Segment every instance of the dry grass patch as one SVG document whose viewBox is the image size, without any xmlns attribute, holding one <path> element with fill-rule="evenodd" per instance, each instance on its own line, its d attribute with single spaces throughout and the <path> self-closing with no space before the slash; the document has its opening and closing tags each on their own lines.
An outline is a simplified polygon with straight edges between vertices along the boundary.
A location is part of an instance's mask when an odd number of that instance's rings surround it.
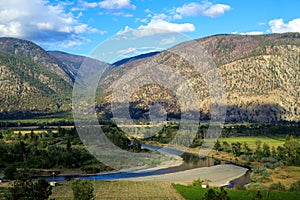
<svg viewBox="0 0 300 200">
<path fill-rule="evenodd" d="M 300 167 L 292 166 L 288 166 L 284 168 L 276 168 L 272 170 L 270 169 L 267 170 L 270 172 L 271 181 L 263 184 L 267 186 L 268 186 L 272 184 L 272 183 L 276 183 L 280 182 L 288 189 L 292 183 L 293 183 L 299 180 L 300 178 Z"/>
<path fill-rule="evenodd" d="M 177 191 L 172 187 L 170 183 L 164 182 L 149 181 L 145 182 L 141 181 L 135 182 L 137 181 L 91 181 L 94 186 L 94 192 L 96 199 L 148 199 L 155 200 L 153 199 L 179 200 L 183 199 Z M 53 193 L 51 197 L 59 200 L 72 200 L 73 194 L 71 187 L 71 182 L 65 182 L 56 187 L 53 188 Z"/>
</svg>

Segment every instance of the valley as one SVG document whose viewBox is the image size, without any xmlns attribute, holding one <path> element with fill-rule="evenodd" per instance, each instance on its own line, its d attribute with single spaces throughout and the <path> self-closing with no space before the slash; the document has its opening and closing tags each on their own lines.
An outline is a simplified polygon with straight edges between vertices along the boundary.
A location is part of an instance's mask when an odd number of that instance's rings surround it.
<svg viewBox="0 0 300 200">
<path fill-rule="evenodd" d="M 57 182 L 56 186 L 46 186 L 52 190 L 50 198 L 61 199 L 71 199 L 74 180 L 78 178 L 85 184 L 92 183 L 96 199 L 106 198 L 121 199 L 142 198 L 155 199 L 190 199 L 201 198 L 210 190 L 201 188 L 201 184 L 206 184 L 217 192 L 222 191 L 218 187 L 230 185 L 226 190 L 232 199 L 239 199 L 239 195 L 253 198 L 261 190 L 264 199 L 281 199 L 282 195 L 295 200 L 300 191 L 300 79 L 300 33 L 281 33 L 283 34 L 247 35 L 223 34 L 206 37 L 195 40 L 211 57 L 222 79 L 222 87 L 227 101 L 223 104 L 213 105 L 209 90 L 204 77 L 214 77 L 209 70 L 202 74 L 196 73 L 192 64 L 186 60 L 198 55 L 186 55 L 188 59 L 174 53 L 179 50 L 184 52 L 195 48 L 190 40 L 163 51 L 140 55 L 109 64 L 94 58 L 70 54 L 58 51 L 47 51 L 32 42 L 14 38 L 0 38 L 0 186 L 0 199 L 4 199 L 5 194 L 15 191 L 14 187 L 23 187 L 30 191 L 39 178 L 44 178 L 50 183 Z M 125 79 L 131 71 L 143 65 L 159 67 L 159 73 L 172 77 L 172 70 L 187 78 L 198 102 L 194 102 L 196 107 L 191 108 L 186 101 L 183 107 L 174 91 L 160 84 L 148 84 L 151 77 L 146 73 L 139 76 L 139 81 L 147 84 L 143 85 L 131 94 L 129 101 L 122 97 L 113 102 L 118 80 Z M 106 67 L 98 86 L 92 104 L 80 99 L 85 92 L 89 94 L 90 90 L 83 80 L 85 76 L 94 81 L 96 71 L 80 71 L 81 66 L 88 62 L 94 70 Z M 112 176 L 118 176 L 118 170 L 108 164 L 107 160 L 127 164 L 136 173 L 140 170 L 152 170 L 153 174 L 145 172 L 139 177 L 128 177 L 122 180 Z M 104 137 L 121 152 L 135 157 L 117 157 L 113 153 L 108 155 L 96 154 L 97 147 L 91 141 L 101 142 Z M 90 141 L 78 132 L 84 122 L 100 129 L 105 133 L 94 132 Z M 187 113 L 194 113 L 198 120 L 194 123 L 191 119 L 192 127 L 186 126 L 179 137 L 178 132 Z M 128 109 L 130 120 L 126 119 L 122 125 L 112 106 L 114 102 L 119 110 Z M 204 142 L 213 142 L 214 146 L 204 159 L 199 157 L 199 152 L 206 147 Z M 74 97 L 78 101 L 82 112 L 80 121 L 74 120 Z M 213 106 L 225 111 L 224 121 L 214 121 L 218 113 L 210 113 Z M 233 182 L 236 178 L 245 175 L 246 170 L 248 183 Z M 233 172 L 213 176 L 213 171 L 219 172 L 227 168 Z M 183 94 L 188 90 L 179 84 L 173 87 Z M 162 153 L 155 150 L 166 147 L 171 148 L 169 153 Z M 221 136 L 210 135 L 210 130 L 220 130 Z M 74 84 L 79 84 L 80 91 L 74 95 Z M 174 156 L 168 155 L 182 150 L 186 153 Z M 86 128 L 87 136 L 95 129 Z M 109 174 L 109 178 L 102 178 L 101 174 Z M 90 107 L 95 121 L 90 118 Z M 142 148 L 151 144 L 153 148 Z M 103 149 L 104 154 L 111 150 Z M 153 115 L 154 110 L 159 113 Z M 193 118 L 188 115 L 187 119 Z"/>
</svg>

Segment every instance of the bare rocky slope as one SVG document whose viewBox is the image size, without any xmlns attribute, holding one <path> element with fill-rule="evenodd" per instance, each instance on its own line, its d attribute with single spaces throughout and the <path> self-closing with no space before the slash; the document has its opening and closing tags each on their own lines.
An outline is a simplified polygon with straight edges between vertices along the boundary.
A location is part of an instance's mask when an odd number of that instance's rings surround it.
<svg viewBox="0 0 300 200">
<path fill-rule="evenodd" d="M 237 121 L 260 122 L 300 121 L 300 101 L 299 97 L 300 93 L 300 33 L 285 33 L 283 34 L 273 34 L 253 36 L 233 35 L 219 35 L 202 38 L 195 41 L 200 45 L 199 56 L 204 49 L 211 56 L 219 71 L 223 80 L 223 87 L 225 91 L 227 103 L 221 106 L 226 106 L 226 120 L 233 122 Z M 138 68 L 146 63 L 157 63 L 161 65 L 160 72 L 166 76 L 171 76 L 169 67 L 188 79 L 192 87 L 195 91 L 199 100 L 198 105 L 201 112 L 201 119 L 204 120 L 210 119 L 210 110 L 211 102 L 208 88 L 203 79 L 204 74 L 198 74 L 193 71 L 193 66 L 185 60 L 189 60 L 188 56 L 198 56 L 196 55 L 188 55 L 184 58 L 171 52 L 179 48 L 183 52 L 192 48 L 199 48 L 193 46 L 193 42 L 189 41 L 178 45 L 170 49 L 140 61 L 136 59 L 124 63 L 112 71 L 100 85 L 101 94 L 99 97 L 99 111 L 105 114 L 110 112 L 109 102 L 111 101 L 113 92 L 118 80 L 132 69 Z M 130 103 L 131 107 L 131 116 L 137 118 L 147 118 L 149 111 L 149 106 L 157 102 L 164 106 L 170 117 L 179 117 L 185 110 L 181 108 L 175 94 L 167 88 L 156 84 L 149 84 L 141 87 L 131 95 Z M 145 75 L 141 80 L 145 82 L 152 77 Z"/>
</svg>

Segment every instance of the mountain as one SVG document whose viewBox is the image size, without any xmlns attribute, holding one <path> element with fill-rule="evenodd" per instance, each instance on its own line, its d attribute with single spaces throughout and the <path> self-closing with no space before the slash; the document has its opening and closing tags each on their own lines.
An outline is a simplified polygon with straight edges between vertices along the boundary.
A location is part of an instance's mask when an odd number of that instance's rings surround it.
<svg viewBox="0 0 300 200">
<path fill-rule="evenodd" d="M 78 72 L 80 68 L 83 63 L 85 64 L 89 63 L 91 65 L 98 66 L 109 65 L 104 62 L 99 60 L 84 56 L 76 55 L 63 52 L 59 51 L 48 51 L 48 54 L 60 61 L 63 65 L 67 66 L 68 70 L 72 72 L 72 75 L 73 73 L 75 77 L 82 78 L 82 76 L 90 76 L 94 74 L 93 71 L 89 71 L 91 70 L 95 70 L 98 68 L 96 67 L 90 67 L 84 66 L 89 69 L 88 71 L 80 70 L 81 74 L 78 74 Z"/>
<path fill-rule="evenodd" d="M 283 33 L 251 36 L 241 35 L 216 35 L 182 43 L 162 52 L 156 52 L 122 60 L 110 65 L 100 61 L 82 56 L 74 55 L 56 51 L 48 52 L 32 42 L 13 38 L 0 38 L 0 118 L 62 112 L 71 110 L 72 85 L 76 77 L 80 79 L 84 76 L 88 76 L 91 81 L 97 80 L 96 71 L 83 70 L 79 75 L 78 70 L 85 61 L 94 70 L 102 69 L 107 66 L 104 77 L 100 81 L 96 101 L 99 114 L 111 117 L 111 104 L 114 91 L 119 82 L 128 78 L 134 78 L 135 72 L 143 75 L 137 79 L 141 85 L 135 85 L 133 80 L 131 89 L 136 89 L 130 94 L 130 116 L 137 119 L 149 119 L 149 107 L 158 102 L 166 110 L 169 118 L 180 118 L 180 115 L 190 110 L 200 113 L 200 118 L 205 121 L 211 118 L 210 112 L 211 104 L 210 93 L 203 77 L 207 76 L 213 78 L 212 71 L 207 70 L 200 74 L 195 71 L 193 65 L 187 60 L 196 60 L 201 57 L 205 58 L 203 52 L 207 53 L 214 62 L 222 78 L 224 91 L 226 95 L 227 103 L 219 106 L 226 108 L 226 122 L 265 122 L 300 121 L 300 33 Z M 180 102 L 176 96 L 176 90 L 190 95 L 189 91 L 182 84 L 183 80 L 175 76 L 184 77 L 189 83 L 188 87 L 194 89 L 197 99 L 197 108 L 189 108 L 188 103 Z M 164 76 L 173 78 L 176 84 L 172 85 L 173 91 L 162 85 L 148 83 L 153 77 L 150 72 L 154 72 L 164 80 Z M 126 100 L 119 99 L 115 104 L 122 110 L 125 104 Z M 152 66 L 149 71 L 143 71 L 145 66 Z M 183 55 L 177 55 L 175 51 L 180 51 Z M 193 54 L 185 53 L 193 50 Z"/>
<path fill-rule="evenodd" d="M 59 51 L 48 51 L 48 54 L 52 56 L 58 60 L 60 61 L 67 66 L 68 66 L 68 69 L 73 72 L 72 73 L 76 74 L 82 63 L 86 58 L 87 57 L 83 56 L 75 55 Z"/>
<path fill-rule="evenodd" d="M 93 71 L 83 70 L 78 75 L 78 70 L 83 62 L 87 63 L 92 66 L 94 70 L 98 70 L 97 66 L 102 66 L 106 63 L 87 57 L 56 51 L 48 52 L 39 46 L 32 42 L 15 38 L 0 38 L 0 118 L 12 118 L 29 117 L 35 115 L 41 115 L 62 112 L 70 112 L 72 103 L 72 89 L 74 81 L 78 77 L 80 83 L 80 77 L 89 75 L 93 79 Z"/>
<path fill-rule="evenodd" d="M 44 49 L 32 42 L 15 38 L 11 38 L 4 37 L 0 38 L 0 51 L 16 55 L 20 57 L 27 58 L 29 59 L 36 64 L 43 67 L 52 72 L 63 78 L 65 80 L 70 84 L 75 80 L 75 74 L 68 68 L 70 67 L 66 65 L 59 60 L 47 53 Z"/>
<path fill-rule="evenodd" d="M 28 116 L 35 114 L 43 114 L 67 111 L 71 110 L 71 95 L 72 87 L 68 82 L 56 74 L 26 58 L 4 52 L 0 52 L 0 94 L 1 92 L 0 101 L 0 118 L 12 118 Z"/>
<path fill-rule="evenodd" d="M 193 46 L 194 42 L 190 41 L 182 43 L 167 50 L 146 58 L 138 59 L 128 60 L 112 70 L 100 85 L 100 92 L 98 109 L 101 114 L 110 114 L 110 103 L 112 100 L 112 95 L 119 79 L 125 76 L 133 69 L 139 69 L 138 67 L 143 65 L 160 64 L 159 73 L 166 76 L 172 76 L 172 70 L 189 80 L 190 85 L 194 89 L 198 99 L 199 108 L 201 112 L 201 119 L 206 120 L 210 119 L 210 110 L 211 102 L 208 89 L 202 77 L 193 70 L 193 66 L 183 58 L 173 52 L 179 49 L 183 52 L 193 49 L 194 51 L 198 50 L 199 55 L 186 55 L 186 58 L 191 59 L 202 56 L 201 52 L 205 51 L 211 56 L 219 71 L 223 80 L 223 87 L 226 94 L 227 104 L 222 106 L 226 107 L 226 120 L 232 122 L 238 121 L 257 122 L 300 121 L 300 81 L 299 77 L 300 71 L 300 33 L 285 33 L 279 34 L 256 35 L 254 36 L 246 35 L 216 35 L 195 40 L 199 45 Z M 180 104 L 174 93 L 166 88 L 153 84 L 149 84 L 141 87 L 132 94 L 130 101 L 130 113 L 133 118 L 147 118 L 149 113 L 149 107 L 156 102 L 160 103 L 168 113 L 169 117 L 180 117 L 180 114 L 186 112 L 185 108 L 180 108 Z M 146 75 L 138 80 L 142 82 L 146 83 L 151 77 Z M 120 99 L 119 105 L 125 104 Z"/>
</svg>

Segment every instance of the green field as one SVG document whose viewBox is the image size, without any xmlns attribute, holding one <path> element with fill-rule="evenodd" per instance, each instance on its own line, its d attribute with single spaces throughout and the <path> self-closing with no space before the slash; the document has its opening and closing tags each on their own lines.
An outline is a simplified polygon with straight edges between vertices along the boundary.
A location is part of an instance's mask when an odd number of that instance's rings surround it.
<svg viewBox="0 0 300 200">
<path fill-rule="evenodd" d="M 229 138 L 220 138 L 218 139 L 221 144 L 224 142 L 226 142 L 230 144 L 232 143 L 236 143 L 238 142 L 242 143 L 246 142 L 251 149 L 254 149 L 256 146 L 255 142 L 259 140 L 263 143 L 261 144 L 265 143 L 269 145 L 270 147 L 274 146 L 276 148 L 283 145 L 285 141 L 285 138 L 283 137 L 269 138 L 271 137 L 233 137 Z"/>
<path fill-rule="evenodd" d="M 173 186 L 186 200 L 190 200 L 201 199 L 203 198 L 208 189 L 204 189 L 197 186 L 185 186 L 178 184 L 173 184 Z M 275 192 L 261 191 L 263 198 L 263 200 L 268 200 L 266 199 L 273 200 L 298 200 L 300 195 L 300 193 L 296 192 Z M 254 199 L 254 198 L 257 193 L 257 191 L 247 190 L 240 190 L 226 189 L 228 195 L 231 199 L 232 200 L 250 200 Z M 215 190 L 219 191 L 219 188 Z"/>
</svg>

